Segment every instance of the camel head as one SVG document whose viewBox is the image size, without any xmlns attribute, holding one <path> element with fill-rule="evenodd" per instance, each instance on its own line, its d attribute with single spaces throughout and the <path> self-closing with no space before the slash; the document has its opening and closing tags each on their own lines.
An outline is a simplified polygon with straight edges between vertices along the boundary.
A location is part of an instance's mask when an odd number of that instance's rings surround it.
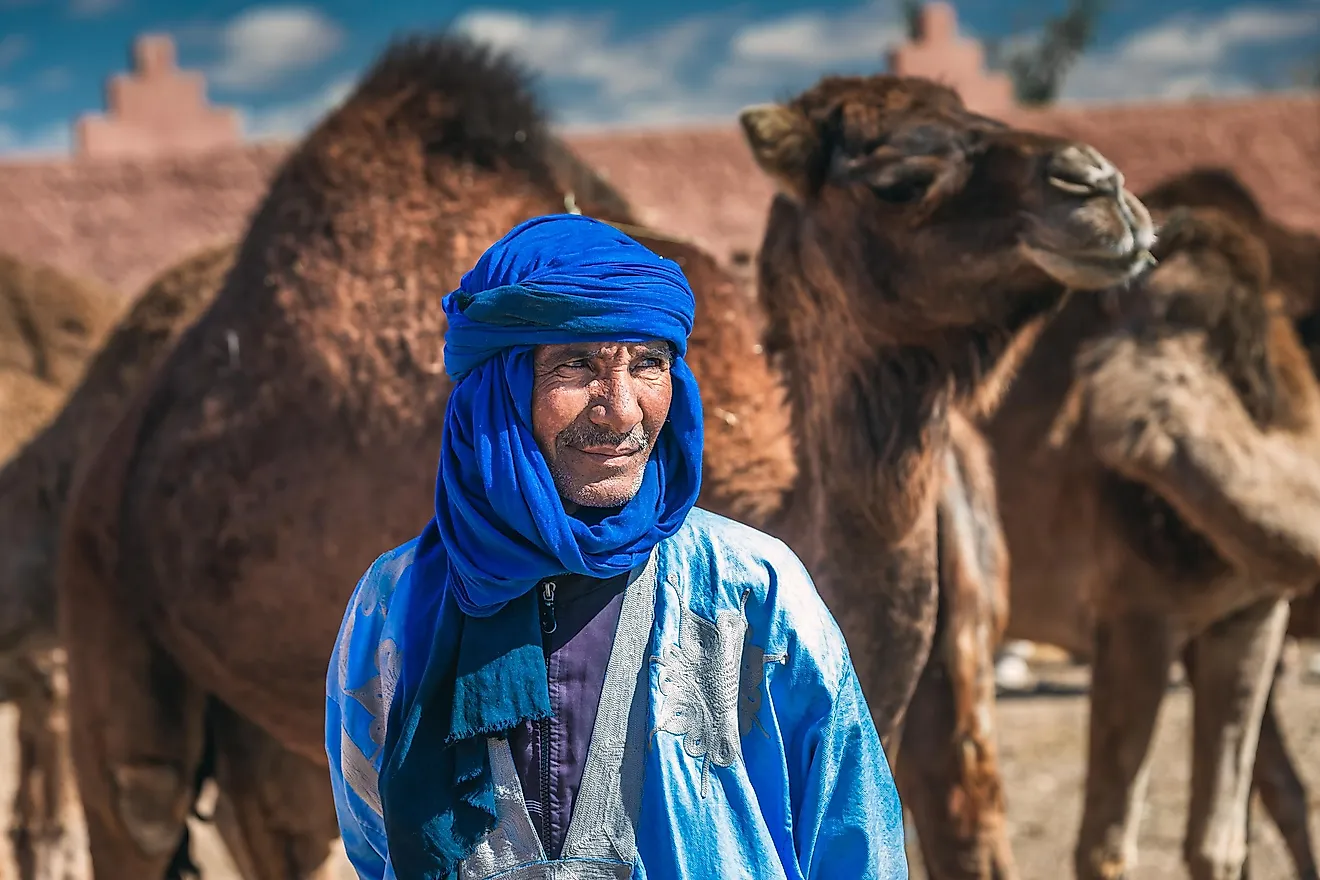
<svg viewBox="0 0 1320 880">
<path fill-rule="evenodd" d="M 1159 224 L 1164 225 L 1171 212 L 1188 208 L 1217 209 L 1259 238 L 1268 251 L 1270 283 L 1289 315 L 1301 321 L 1313 321 L 1320 312 L 1320 236 L 1286 227 L 1267 216 L 1251 191 L 1233 171 L 1218 167 L 1198 167 L 1164 179 L 1140 196 Z"/>
<path fill-rule="evenodd" d="M 817 290 L 842 291 L 852 322 L 883 329 L 889 343 L 910 344 L 949 328 L 1012 324 L 1047 297 L 1061 298 L 1065 289 L 1098 290 L 1127 282 L 1148 265 L 1155 234 L 1146 208 L 1125 188 L 1122 174 L 1090 145 L 1021 130 L 967 110 L 955 91 L 925 79 L 878 75 L 867 77 L 829 77 L 789 102 L 746 107 L 739 118 L 755 161 L 779 188 L 762 251 L 763 271 L 771 271 L 779 251 L 789 251 Z"/>
</svg>

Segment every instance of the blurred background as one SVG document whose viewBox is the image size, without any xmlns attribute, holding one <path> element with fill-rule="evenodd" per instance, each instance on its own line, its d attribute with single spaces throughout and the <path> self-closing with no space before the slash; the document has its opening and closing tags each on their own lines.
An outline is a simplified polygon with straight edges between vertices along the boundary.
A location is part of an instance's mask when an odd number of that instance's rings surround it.
<svg viewBox="0 0 1320 880">
<path fill-rule="evenodd" d="M 771 190 L 751 160 L 733 119 L 746 104 L 789 97 L 827 74 L 890 72 L 928 76 L 953 84 L 975 110 L 1090 142 L 1122 169 L 1135 192 L 1195 165 L 1230 167 L 1278 223 L 1320 234 L 1320 0 L 963 0 L 947 3 L 672 0 L 631 6 L 587 0 L 463 6 L 416 0 L 287 4 L 158 0 L 0 0 L 0 251 L 88 281 L 125 303 L 159 272 L 200 248 L 237 238 L 285 152 L 341 100 L 390 39 L 408 31 L 454 28 L 516 53 L 536 74 L 541 96 L 571 146 L 629 197 L 647 223 L 690 236 L 729 265 L 746 265 L 759 242 Z M 1046 647 L 1012 645 L 1000 681 L 1017 698 L 1000 702 L 1000 736 L 1016 856 L 1025 877 L 1065 876 L 1079 812 L 1086 733 L 1086 670 Z M 1180 853 L 1187 794 L 1187 694 L 1179 690 L 1161 722 L 1140 863 L 1132 879 L 1183 876 Z M 1280 706 L 1288 738 L 1313 793 L 1320 789 L 1320 691 L 1308 677 L 1309 647 L 1290 644 Z M 1253 829 L 1253 878 L 1293 877 L 1275 827 L 1258 821 Z M 8 809 L 12 788 L 12 709 L 5 705 L 0 743 L 0 815 Z M 210 879 L 232 877 L 223 849 L 199 826 L 200 857 Z M 0 879 L 15 875 L 0 851 Z"/>
</svg>

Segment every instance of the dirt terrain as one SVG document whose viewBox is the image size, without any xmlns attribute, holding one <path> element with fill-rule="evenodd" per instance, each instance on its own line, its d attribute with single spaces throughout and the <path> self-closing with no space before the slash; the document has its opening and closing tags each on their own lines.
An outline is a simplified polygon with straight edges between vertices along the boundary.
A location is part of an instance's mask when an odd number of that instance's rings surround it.
<svg viewBox="0 0 1320 880">
<path fill-rule="evenodd" d="M 999 706 L 1000 733 L 1016 856 L 1023 880 L 1054 880 L 1071 876 L 1071 847 L 1080 816 L 1086 722 L 1086 668 L 1063 665 L 1038 665 L 1033 668 L 1043 683 L 1036 694 L 1001 699 Z M 1159 724 L 1149 800 L 1141 832 L 1141 861 L 1129 880 L 1151 880 L 1185 877 L 1179 854 L 1186 812 L 1189 763 L 1189 693 L 1179 685 L 1172 686 Z M 1316 648 L 1290 646 L 1286 656 L 1287 672 L 1279 695 L 1285 734 L 1311 791 L 1313 810 L 1320 817 L 1320 682 L 1305 678 L 1301 671 Z M 1283 844 L 1274 828 L 1263 820 L 1259 805 L 1253 805 L 1252 880 L 1286 880 L 1293 877 Z M 194 820 L 195 857 L 204 870 L 204 880 L 240 880 L 222 844 L 210 828 Z M 0 708 L 0 828 L 7 828 L 15 760 L 12 707 Z M 1 839 L 0 880 L 15 878 L 5 839 Z M 912 846 L 912 880 L 925 880 L 918 855 Z M 354 873 L 340 854 L 338 878 L 356 880 Z M 1312 835 L 1320 838 L 1320 822 L 1316 822 Z"/>
</svg>

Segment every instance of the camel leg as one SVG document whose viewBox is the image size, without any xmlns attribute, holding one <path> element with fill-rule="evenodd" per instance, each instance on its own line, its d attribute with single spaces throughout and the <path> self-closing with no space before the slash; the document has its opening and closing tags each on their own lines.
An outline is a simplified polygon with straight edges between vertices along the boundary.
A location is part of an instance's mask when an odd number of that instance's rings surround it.
<svg viewBox="0 0 1320 880">
<path fill-rule="evenodd" d="M 932 656 L 918 683 L 903 725 L 901 757 L 893 767 L 901 798 L 913 816 L 927 873 L 932 880 L 1010 880 L 1017 875 L 1009 841 L 995 747 L 990 731 L 973 731 L 960 735 L 953 688 L 945 664 Z M 976 708 L 993 711 L 993 704 Z M 993 668 L 986 668 L 985 673 L 993 676 Z"/>
<path fill-rule="evenodd" d="M 1268 815 L 1278 828 L 1292 859 L 1298 880 L 1320 880 L 1310 836 L 1310 812 L 1306 789 L 1296 769 L 1279 725 L 1275 700 L 1279 666 L 1268 694 L 1260 731 L 1252 782 Z M 1183 658 L 1190 679 L 1195 680 L 1195 654 L 1190 645 Z M 1250 819 L 1249 814 L 1244 826 L 1244 835 L 1249 839 Z M 1243 876 L 1245 880 L 1249 873 L 1244 865 Z"/>
<path fill-rule="evenodd" d="M 1195 656 L 1192 791 L 1184 856 L 1193 880 L 1240 880 L 1247 849 L 1247 812 L 1261 724 L 1283 641 L 1289 611 L 1286 600 L 1260 601 L 1199 634 L 1189 649 Z"/>
<path fill-rule="evenodd" d="M 51 649 L 31 652 L 16 659 L 14 689 L 19 717 L 18 732 L 19 772 L 14 804 L 11 835 L 14 857 L 20 880 L 67 880 L 91 876 L 82 832 L 83 822 L 68 740 L 67 680 L 62 649 Z"/>
<path fill-rule="evenodd" d="M 1172 641 L 1166 622 L 1158 618 L 1134 615 L 1098 620 L 1094 631 L 1087 772 L 1082 822 L 1074 856 L 1078 880 L 1118 880 L 1127 876 L 1136 862 L 1138 828 L 1149 775 L 1148 754 L 1172 659 Z"/>
<path fill-rule="evenodd" d="M 326 769 L 286 750 L 263 730 L 218 701 L 212 701 L 210 714 L 216 749 L 216 779 L 220 794 L 216 809 L 216 827 L 247 880 L 331 880 L 337 875 L 332 846 L 340 834 Z"/>
<path fill-rule="evenodd" d="M 1291 758 L 1278 721 L 1272 686 L 1268 697 L 1260 731 L 1253 781 L 1266 811 L 1278 828 L 1288 848 L 1299 880 L 1320 880 L 1310 834 L 1310 813 L 1306 789 Z"/>
<path fill-rule="evenodd" d="M 80 542 L 66 551 L 64 562 L 70 574 L 61 581 L 61 632 L 68 656 L 70 732 L 78 786 L 82 799 L 95 880 L 158 880 L 188 872 L 186 820 L 196 796 L 196 776 L 205 756 L 205 696 L 166 653 L 155 644 L 137 618 L 99 575 L 89 544 Z"/>
</svg>

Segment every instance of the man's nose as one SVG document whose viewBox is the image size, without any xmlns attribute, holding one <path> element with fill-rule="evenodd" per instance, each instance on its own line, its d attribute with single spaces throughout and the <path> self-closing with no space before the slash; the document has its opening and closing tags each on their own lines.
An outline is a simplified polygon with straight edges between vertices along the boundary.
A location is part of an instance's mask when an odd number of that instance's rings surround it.
<svg viewBox="0 0 1320 880">
<path fill-rule="evenodd" d="M 633 385 L 634 379 L 629 373 L 625 372 L 620 375 L 613 375 L 602 380 L 600 393 L 591 410 L 591 419 L 595 424 L 609 429 L 618 434 L 626 434 L 633 430 L 642 420 L 642 412 Z"/>
</svg>

